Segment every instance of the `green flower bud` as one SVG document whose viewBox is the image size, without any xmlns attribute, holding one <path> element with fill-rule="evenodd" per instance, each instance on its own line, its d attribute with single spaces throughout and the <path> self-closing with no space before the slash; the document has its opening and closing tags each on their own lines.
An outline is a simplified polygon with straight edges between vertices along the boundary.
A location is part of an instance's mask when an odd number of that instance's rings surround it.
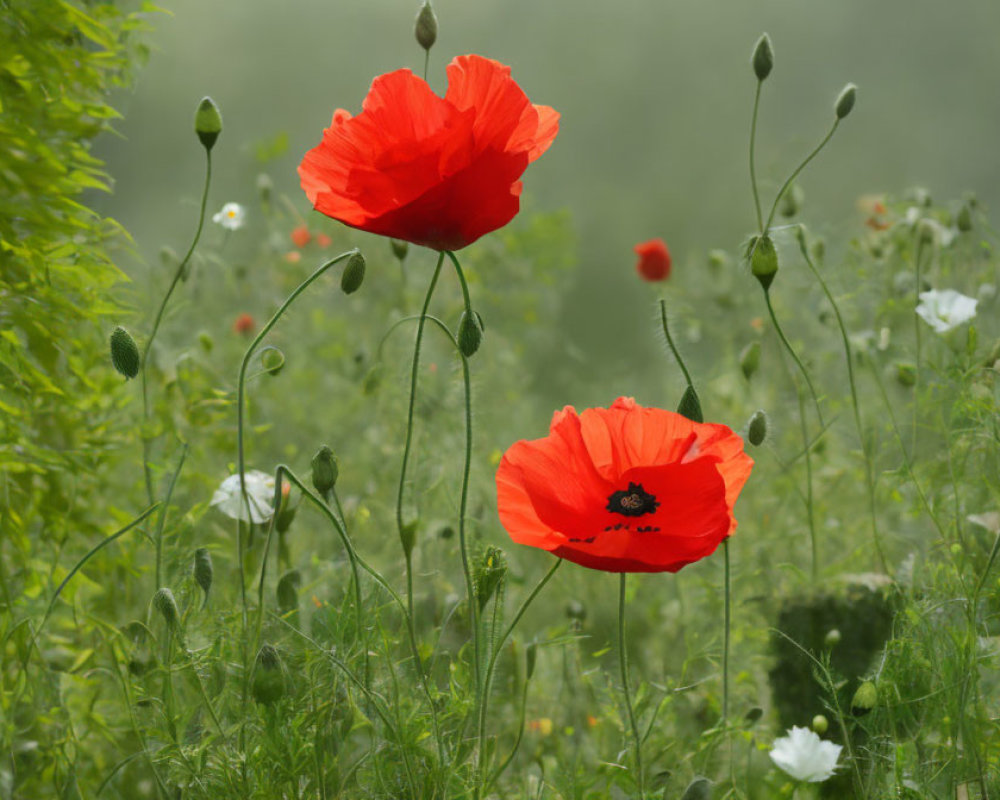
<svg viewBox="0 0 1000 800">
<path fill-rule="evenodd" d="M 784 217 L 789 218 L 795 216 L 801 209 L 804 199 L 804 192 L 797 183 L 793 183 L 786 191 L 783 195 L 780 207 L 780 212 Z"/>
<path fill-rule="evenodd" d="M 816 733 L 820 735 L 824 734 L 828 730 L 829 724 L 827 719 L 823 714 L 818 714 L 814 716 L 811 724 L 812 730 Z"/>
<path fill-rule="evenodd" d="M 484 552 L 475 570 L 474 579 L 480 612 L 484 608 L 500 587 L 507 574 L 508 568 L 506 560 L 502 550 L 493 546 L 488 546 Z"/>
<path fill-rule="evenodd" d="M 361 252 L 355 252 L 349 259 L 342 275 L 341 284 L 342 291 L 346 294 L 351 294 L 361 287 L 365 274 L 366 266 L 365 260 Z"/>
<path fill-rule="evenodd" d="M 132 336 L 123 327 L 119 326 L 113 330 L 110 339 L 111 360 L 115 369 L 127 379 L 135 378 L 140 369 L 141 361 L 139 350 Z"/>
<path fill-rule="evenodd" d="M 276 589 L 277 602 L 279 610 L 282 615 L 287 614 L 298 609 L 298 591 L 301 584 L 301 575 L 298 570 L 293 569 L 283 575 L 279 580 Z"/>
<path fill-rule="evenodd" d="M 261 366 L 264 371 L 271 376 L 275 376 L 279 374 L 285 365 L 285 358 L 283 353 L 275 347 L 269 347 L 262 352 L 261 357 Z"/>
<path fill-rule="evenodd" d="M 483 336 L 483 328 L 481 319 L 478 313 L 474 311 L 471 313 L 463 312 L 459 326 L 458 337 L 459 348 L 466 358 L 470 357 L 477 352 L 481 344 Z"/>
<path fill-rule="evenodd" d="M 677 412 L 683 416 L 695 422 L 702 423 L 704 419 L 699 398 L 693 386 L 689 385 L 686 389 L 679 404 Z"/>
<path fill-rule="evenodd" d="M 839 630 L 834 628 L 827 632 L 824 638 L 824 644 L 826 647 L 831 649 L 837 645 L 841 640 L 842 636 Z"/>
<path fill-rule="evenodd" d="M 281 661 L 277 651 L 272 645 L 264 643 L 258 652 L 255 662 L 251 691 L 252 695 L 257 702 L 263 704 L 272 704 L 278 701 L 285 693 L 285 681 Z"/>
<path fill-rule="evenodd" d="M 437 19 L 431 6 L 429 0 L 425 1 L 418 14 L 415 25 L 415 34 L 418 44 L 424 49 L 429 51 L 436 41 L 438 32 L 438 26 Z"/>
<path fill-rule="evenodd" d="M 875 684 L 871 681 L 865 681 L 857 688 L 850 705 L 851 713 L 855 716 L 861 716 L 871 711 L 877 703 L 878 695 Z"/>
<path fill-rule="evenodd" d="M 898 383 L 903 386 L 908 388 L 914 386 L 916 382 L 916 364 L 909 362 L 897 362 L 895 376 Z"/>
<path fill-rule="evenodd" d="M 193 575 L 196 582 L 203 591 L 204 595 L 203 608 L 207 605 L 210 590 L 212 585 L 214 572 L 213 568 L 213 564 L 210 553 L 207 548 L 198 548 L 195 552 L 193 566 Z"/>
<path fill-rule="evenodd" d="M 311 460 L 313 485 L 320 494 L 325 496 L 334 488 L 339 476 L 339 464 L 330 447 L 322 445 Z"/>
<path fill-rule="evenodd" d="M 269 175 L 265 173 L 259 173 L 256 179 L 256 186 L 261 203 L 266 208 L 270 206 L 273 190 L 273 182 Z"/>
<path fill-rule="evenodd" d="M 406 241 L 395 239 L 390 239 L 391 250 L 396 259 L 402 263 L 406 258 L 408 251 L 408 244 Z"/>
<path fill-rule="evenodd" d="M 763 716 L 763 709 L 755 706 L 748 710 L 744 716 L 744 720 L 750 725 L 756 724 Z"/>
<path fill-rule="evenodd" d="M 746 345 L 741 352 L 739 358 L 739 365 L 744 377 L 748 380 L 757 372 L 760 363 L 761 347 L 760 342 L 756 340 Z"/>
<path fill-rule="evenodd" d="M 766 233 L 765 235 L 751 237 L 746 256 L 750 259 L 751 271 L 765 290 L 769 288 L 778 270 L 778 259 L 777 252 L 772 241 Z"/>
<path fill-rule="evenodd" d="M 364 378 L 362 384 L 362 392 L 366 395 L 372 395 L 378 388 L 381 382 L 383 370 L 381 363 L 376 363 L 368 372 Z"/>
<path fill-rule="evenodd" d="M 211 98 L 206 96 L 201 101 L 196 112 L 194 128 L 199 139 L 207 151 L 211 151 L 222 130 L 222 120 L 220 110 Z"/>
<path fill-rule="evenodd" d="M 854 83 L 848 83 L 841 92 L 836 101 L 835 106 L 835 113 L 838 119 L 842 120 L 849 114 L 855 105 L 857 89 Z"/>
<path fill-rule="evenodd" d="M 537 661 L 537 642 L 530 642 L 526 648 L 526 677 L 529 681 L 534 673 Z"/>
<path fill-rule="evenodd" d="M 711 794 L 712 781 L 704 777 L 698 777 L 695 778 L 689 783 L 680 799 L 682 800 L 710 800 Z"/>
<path fill-rule="evenodd" d="M 971 211 L 968 205 L 963 205 L 958 214 L 956 222 L 958 230 L 962 233 L 972 231 L 973 225 Z"/>
<path fill-rule="evenodd" d="M 708 252 L 708 262 L 709 266 L 712 270 L 717 271 L 728 266 L 730 262 L 729 255 L 724 250 L 718 249 L 714 249 Z"/>
<path fill-rule="evenodd" d="M 205 352 L 208 353 L 212 352 L 214 345 L 214 341 L 210 335 L 207 332 L 203 331 L 198 334 L 198 340 L 200 345 Z"/>
<path fill-rule="evenodd" d="M 174 596 L 172 592 L 169 588 L 164 587 L 157 590 L 152 599 L 153 606 L 162 616 L 169 627 L 173 628 L 177 626 L 179 621 L 179 613 L 177 604 Z"/>
<path fill-rule="evenodd" d="M 768 419 L 764 411 L 758 410 L 752 416 L 749 421 L 747 431 L 747 437 L 750 443 L 755 446 L 759 446 L 765 441 L 768 431 Z"/>
<path fill-rule="evenodd" d="M 568 618 L 581 622 L 585 621 L 587 616 L 586 608 L 580 602 L 573 600 L 566 605 L 565 612 Z"/>
<path fill-rule="evenodd" d="M 415 521 L 402 525 L 399 531 L 401 545 L 403 549 L 405 557 L 409 559 L 415 546 L 418 522 L 416 519 Z"/>
<path fill-rule="evenodd" d="M 764 33 L 758 40 L 755 46 L 752 57 L 752 68 L 759 82 L 766 79 L 772 71 L 774 63 L 774 57 L 772 45 L 768 34 Z"/>
</svg>

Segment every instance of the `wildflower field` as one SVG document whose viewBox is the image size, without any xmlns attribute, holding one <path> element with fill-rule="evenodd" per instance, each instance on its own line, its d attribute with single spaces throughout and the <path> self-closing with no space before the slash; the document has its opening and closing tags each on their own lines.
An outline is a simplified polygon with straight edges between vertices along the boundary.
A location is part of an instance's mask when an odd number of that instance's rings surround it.
<svg viewBox="0 0 1000 800">
<path fill-rule="evenodd" d="M 86 799 L 710 800 L 792 798 L 1000 800 L 1000 461 L 998 285 L 992 154 L 977 151 L 1000 116 L 954 100 L 951 148 L 921 149 L 920 131 L 944 132 L 934 95 L 959 97 L 966 86 L 929 77 L 909 119 L 889 66 L 869 71 L 864 36 L 847 60 L 826 57 L 863 7 L 791 11 L 775 0 L 732 15 L 740 37 L 737 56 L 654 72 L 655 54 L 710 48 L 705 10 L 647 8 L 440 2 L 177 4 L 176 10 L 132 1 L 33 0 L 0 4 L 0 626 L 0 798 Z M 996 14 L 971 5 L 959 23 L 916 9 L 907 32 L 917 44 L 966 37 L 938 51 L 985 65 Z M 940 175 L 953 164 L 984 180 L 944 196 L 900 176 Z M 904 119 L 897 144 L 871 137 L 866 114 Z M 830 38 L 791 35 L 798 18 L 829 26 Z M 873 32 L 897 20 L 895 0 L 869 17 Z M 603 107 L 598 99 L 636 109 L 634 121 Z"/>
</svg>

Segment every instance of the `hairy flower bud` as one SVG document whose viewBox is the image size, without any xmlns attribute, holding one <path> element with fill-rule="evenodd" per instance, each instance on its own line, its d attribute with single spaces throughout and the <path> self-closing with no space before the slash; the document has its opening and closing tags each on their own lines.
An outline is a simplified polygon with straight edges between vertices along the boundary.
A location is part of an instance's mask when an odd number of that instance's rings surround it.
<svg viewBox="0 0 1000 800">
<path fill-rule="evenodd" d="M 365 274 L 366 264 L 364 257 L 359 251 L 350 256 L 346 266 L 342 275 L 341 284 L 342 291 L 346 294 L 351 294 L 361 287 Z"/>
<path fill-rule="evenodd" d="M 193 566 L 193 575 L 196 582 L 203 591 L 204 595 L 203 608 L 207 605 L 210 590 L 212 585 L 214 572 L 212 559 L 210 553 L 207 548 L 198 548 L 195 552 Z"/>
<path fill-rule="evenodd" d="M 172 592 L 169 588 L 164 587 L 157 590 L 152 599 L 153 607 L 159 612 L 166 622 L 169 627 L 175 628 L 179 621 L 179 613 L 177 604 L 174 596 Z"/>
<path fill-rule="evenodd" d="M 406 257 L 408 252 L 408 244 L 406 241 L 395 239 L 390 239 L 391 250 L 396 259 L 402 263 Z"/>
<path fill-rule="evenodd" d="M 835 106 L 835 113 L 838 119 L 844 119 L 851 111 L 855 104 L 857 89 L 854 83 L 848 83 L 841 92 L 836 101 Z"/>
<path fill-rule="evenodd" d="M 135 378 L 140 369 L 141 361 L 139 350 L 133 338 L 123 327 L 119 326 L 113 330 L 110 339 L 110 347 L 112 363 L 115 369 L 127 379 Z"/>
<path fill-rule="evenodd" d="M 688 385 L 678 406 L 677 413 L 695 422 L 700 423 L 704 421 L 700 400 L 692 385 Z"/>
<path fill-rule="evenodd" d="M 797 183 L 793 183 L 786 191 L 783 195 L 780 206 L 780 212 L 785 218 L 790 218 L 798 214 L 804 201 L 804 191 Z"/>
<path fill-rule="evenodd" d="M 272 645 L 264 643 L 258 652 L 255 663 L 251 691 L 255 700 L 262 704 L 271 704 L 279 700 L 285 692 L 285 681 L 281 661 L 277 651 Z"/>
<path fill-rule="evenodd" d="M 869 712 L 875 707 L 878 697 L 877 689 L 875 685 L 872 681 L 863 681 L 856 691 L 851 702 L 850 707 L 851 713 L 855 716 L 861 716 Z"/>
<path fill-rule="evenodd" d="M 329 445 L 322 445 L 311 460 L 312 472 L 312 484 L 321 495 L 326 496 L 334 487 L 339 476 L 339 464 Z"/>
<path fill-rule="evenodd" d="M 206 96 L 201 101 L 196 112 L 194 128 L 199 139 L 207 151 L 211 151 L 222 130 L 222 120 L 219 108 L 211 98 Z"/>
<path fill-rule="evenodd" d="M 739 365 L 744 377 L 748 380 L 757 372 L 760 363 L 761 349 L 761 345 L 759 341 L 755 340 L 746 345 L 741 352 L 739 358 Z"/>
<path fill-rule="evenodd" d="M 478 351 L 483 337 L 483 328 L 481 318 L 478 313 L 474 312 L 463 312 L 459 326 L 458 337 L 459 348 L 466 358 L 470 357 Z"/>
<path fill-rule="evenodd" d="M 778 270 L 778 256 L 772 240 L 768 235 L 758 236 L 751 238 L 748 248 L 747 255 L 750 261 L 751 271 L 765 290 L 769 288 Z"/>
<path fill-rule="evenodd" d="M 752 57 L 752 67 L 758 81 L 763 81 L 768 77 L 773 68 L 774 62 L 774 57 L 772 45 L 768 34 L 764 33 L 758 40 L 755 46 Z"/>
<path fill-rule="evenodd" d="M 761 445 L 766 439 L 768 432 L 768 420 L 767 416 L 763 410 L 758 410 L 752 416 L 749 421 L 747 431 L 747 437 L 750 443 L 755 446 Z"/>
<path fill-rule="evenodd" d="M 482 610 L 500 587 L 507 574 L 508 568 L 504 554 L 499 548 L 492 546 L 486 548 L 479 563 L 475 569 L 474 580 L 476 594 L 480 610 Z"/>
<path fill-rule="evenodd" d="M 417 16 L 415 26 L 415 34 L 418 44 L 424 49 L 429 51 L 436 41 L 438 32 L 438 25 L 436 16 L 430 4 L 429 0 L 425 0 Z"/>
<path fill-rule="evenodd" d="M 301 575 L 298 570 L 294 569 L 281 576 L 276 587 L 276 594 L 279 611 L 283 615 L 298 609 L 298 591 L 301 584 Z"/>
</svg>

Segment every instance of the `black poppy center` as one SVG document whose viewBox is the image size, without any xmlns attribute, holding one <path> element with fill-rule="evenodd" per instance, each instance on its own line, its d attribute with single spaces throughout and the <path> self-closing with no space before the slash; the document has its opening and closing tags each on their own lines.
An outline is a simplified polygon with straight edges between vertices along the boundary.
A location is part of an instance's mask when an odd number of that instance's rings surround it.
<svg viewBox="0 0 1000 800">
<path fill-rule="evenodd" d="M 659 504 L 654 495 L 647 493 L 640 484 L 630 482 L 626 491 L 615 491 L 609 496 L 606 508 L 609 512 L 621 514 L 628 517 L 637 517 L 655 512 Z"/>
</svg>

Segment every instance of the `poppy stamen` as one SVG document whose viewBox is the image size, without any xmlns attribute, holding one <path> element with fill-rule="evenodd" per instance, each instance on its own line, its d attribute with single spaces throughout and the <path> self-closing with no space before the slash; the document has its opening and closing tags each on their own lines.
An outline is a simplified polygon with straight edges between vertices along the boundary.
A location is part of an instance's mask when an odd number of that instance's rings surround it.
<svg viewBox="0 0 1000 800">
<path fill-rule="evenodd" d="M 660 504 L 653 495 L 646 492 L 641 484 L 630 482 L 626 491 L 615 491 L 609 496 L 606 508 L 609 512 L 616 513 L 631 517 L 641 516 L 648 513 L 654 513 Z M 615 525 L 616 530 L 620 526 Z"/>
</svg>

